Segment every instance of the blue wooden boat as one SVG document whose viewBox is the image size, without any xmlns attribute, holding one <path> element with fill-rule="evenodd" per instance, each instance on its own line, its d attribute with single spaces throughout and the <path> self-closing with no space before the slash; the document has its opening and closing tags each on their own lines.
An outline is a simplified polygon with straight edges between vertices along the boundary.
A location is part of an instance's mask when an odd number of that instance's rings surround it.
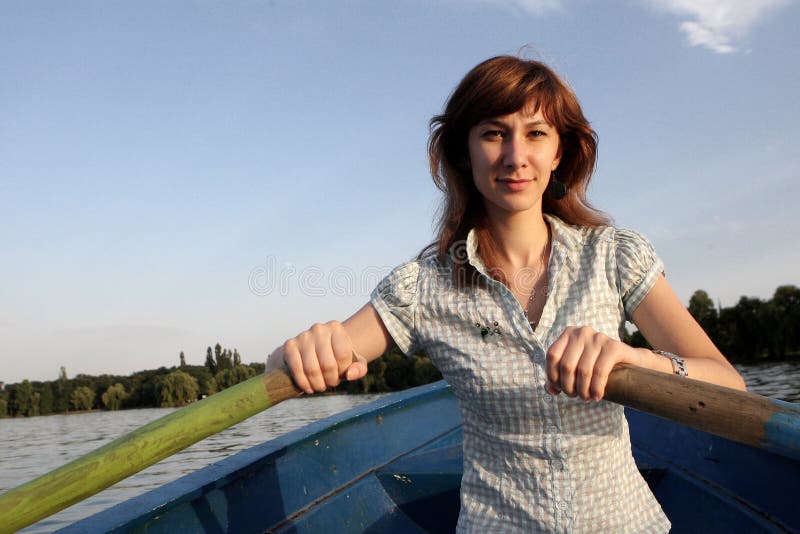
<svg viewBox="0 0 800 534">
<path fill-rule="evenodd" d="M 150 492 L 78 522 L 60 531 L 71 533 L 122 532 L 452 532 L 458 516 L 462 461 L 460 416 L 455 399 L 444 381 L 393 395 L 324 420 L 242 452 Z M 673 532 L 800 532 L 800 463 L 794 454 L 782 454 L 737 443 L 627 408 L 634 454 L 639 467 L 673 524 Z"/>
</svg>

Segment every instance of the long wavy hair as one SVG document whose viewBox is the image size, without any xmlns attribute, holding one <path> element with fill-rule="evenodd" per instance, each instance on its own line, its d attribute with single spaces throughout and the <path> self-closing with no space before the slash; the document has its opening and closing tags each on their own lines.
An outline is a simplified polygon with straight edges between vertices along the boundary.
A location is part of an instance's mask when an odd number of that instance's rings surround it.
<svg viewBox="0 0 800 534">
<path fill-rule="evenodd" d="M 546 191 L 542 200 L 542 210 L 574 225 L 596 227 L 610 224 L 610 217 L 590 205 L 586 197 L 587 188 L 595 167 L 597 148 L 597 136 L 584 116 L 577 98 L 571 89 L 549 68 L 541 62 L 506 56 L 498 56 L 482 62 L 465 75 L 448 100 L 443 113 L 431 118 L 428 148 L 430 170 L 435 184 L 445 194 L 438 219 L 436 240 L 420 253 L 421 257 L 435 254 L 443 262 L 448 258 L 453 258 L 454 280 L 463 282 L 470 279 L 463 249 L 456 252 L 459 244 L 463 246 L 470 228 L 476 228 L 482 260 L 491 271 L 496 264 L 496 247 L 487 226 L 483 200 L 473 181 L 468 148 L 469 130 L 483 120 L 514 113 L 530 105 L 533 112 L 541 110 L 545 118 L 558 132 L 561 150 L 561 159 L 556 173 L 559 180 L 566 184 L 568 191 L 564 198 L 555 201 Z"/>
</svg>

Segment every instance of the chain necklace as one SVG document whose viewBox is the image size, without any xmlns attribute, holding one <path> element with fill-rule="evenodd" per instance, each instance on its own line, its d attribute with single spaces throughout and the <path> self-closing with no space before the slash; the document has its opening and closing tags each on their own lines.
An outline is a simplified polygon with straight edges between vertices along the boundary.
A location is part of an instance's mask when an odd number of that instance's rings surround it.
<svg viewBox="0 0 800 534">
<path fill-rule="evenodd" d="M 536 294 L 536 288 L 540 281 L 543 275 L 546 275 L 547 264 L 546 264 L 550 242 L 549 238 L 542 250 L 542 253 L 540 259 L 539 268 L 533 282 L 530 295 L 524 310 L 527 319 L 532 328 L 538 324 L 538 320 L 532 322 L 529 315 L 531 306 L 535 300 Z"/>
</svg>

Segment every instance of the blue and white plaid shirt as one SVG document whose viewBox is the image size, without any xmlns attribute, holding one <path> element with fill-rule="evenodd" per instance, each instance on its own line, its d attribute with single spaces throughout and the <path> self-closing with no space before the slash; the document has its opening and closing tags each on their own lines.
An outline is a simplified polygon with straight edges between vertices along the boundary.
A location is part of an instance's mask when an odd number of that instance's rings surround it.
<svg viewBox="0 0 800 534">
<path fill-rule="evenodd" d="M 532 331 L 522 306 L 506 286 L 488 277 L 478 253 L 476 236 L 471 231 L 461 253 L 476 269 L 482 283 L 462 290 L 454 286 L 450 267 L 433 258 L 406 263 L 393 270 L 373 291 L 371 301 L 399 348 L 407 354 L 423 351 L 441 371 L 458 400 L 462 414 L 464 462 L 459 532 L 667 532 L 671 525 L 634 464 L 623 407 L 609 402 L 588 403 L 561 395 L 554 397 L 545 392 L 545 352 L 567 326 L 589 326 L 617 340 L 621 329 L 664 270 L 650 243 L 638 233 L 609 227 L 595 229 L 569 226 L 555 217 L 546 215 L 552 234 L 552 250 L 548 268 L 548 296 L 538 325 Z"/>
</svg>

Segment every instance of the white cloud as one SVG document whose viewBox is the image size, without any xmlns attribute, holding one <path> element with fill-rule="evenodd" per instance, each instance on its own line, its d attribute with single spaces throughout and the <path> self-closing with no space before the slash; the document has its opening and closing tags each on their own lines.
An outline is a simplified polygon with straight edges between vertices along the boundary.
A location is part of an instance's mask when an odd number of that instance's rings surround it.
<svg viewBox="0 0 800 534">
<path fill-rule="evenodd" d="M 691 46 L 702 46 L 723 54 L 739 51 L 735 41 L 745 36 L 749 29 L 768 13 L 780 7 L 791 4 L 795 0 L 646 0 L 658 9 L 689 18 L 681 22 L 680 29 L 686 36 Z"/>
</svg>

